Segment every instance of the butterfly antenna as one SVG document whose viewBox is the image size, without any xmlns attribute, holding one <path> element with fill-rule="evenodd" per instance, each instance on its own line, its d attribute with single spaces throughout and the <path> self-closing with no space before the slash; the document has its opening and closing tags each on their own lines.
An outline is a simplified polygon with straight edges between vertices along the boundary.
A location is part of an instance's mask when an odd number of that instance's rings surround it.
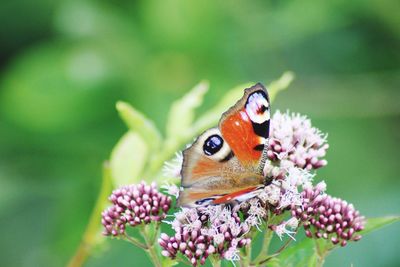
<svg viewBox="0 0 400 267">
<path fill-rule="evenodd" d="M 261 157 L 257 172 L 261 175 L 264 176 L 264 174 L 263 172 L 266 161 L 268 157 L 267 152 L 268 152 L 269 142 L 269 138 L 265 140 L 264 146 Z"/>
</svg>

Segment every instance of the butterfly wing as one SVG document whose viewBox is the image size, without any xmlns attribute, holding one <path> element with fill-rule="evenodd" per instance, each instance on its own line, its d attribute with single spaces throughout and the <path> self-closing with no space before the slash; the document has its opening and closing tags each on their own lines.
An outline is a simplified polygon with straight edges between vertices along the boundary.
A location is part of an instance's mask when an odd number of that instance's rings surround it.
<svg viewBox="0 0 400 267">
<path fill-rule="evenodd" d="M 234 155 L 228 144 L 223 138 L 218 128 L 213 128 L 208 130 L 198 137 L 194 143 L 183 152 L 183 164 L 181 174 L 182 178 L 181 182 L 181 186 L 184 190 L 180 192 L 177 204 L 179 206 L 193 206 L 204 205 L 232 193 L 252 187 L 256 188 L 263 180 L 262 175 L 255 175 L 253 171 L 250 171 L 242 165 Z"/>
<path fill-rule="evenodd" d="M 260 164 L 264 163 L 266 154 L 263 157 L 263 151 L 269 135 L 270 117 L 270 104 L 268 94 L 266 90 L 262 84 L 259 83 L 246 89 L 243 97 L 238 102 L 222 115 L 219 125 L 223 138 L 227 141 L 234 154 L 239 160 L 243 166 L 250 168 L 256 167 L 258 172 L 260 171 Z"/>
<path fill-rule="evenodd" d="M 184 189 L 180 194 L 177 202 L 178 206 L 193 206 L 209 204 L 218 204 L 228 202 L 232 200 L 248 197 L 264 183 L 264 178 L 262 174 L 262 167 L 266 157 L 264 148 L 269 134 L 269 100 L 267 92 L 261 84 L 257 84 L 245 90 L 244 96 L 233 106 L 223 114 L 219 123 L 219 128 L 212 128 L 200 135 L 192 145 L 183 152 L 183 164 L 181 173 L 182 179 L 181 185 Z"/>
</svg>

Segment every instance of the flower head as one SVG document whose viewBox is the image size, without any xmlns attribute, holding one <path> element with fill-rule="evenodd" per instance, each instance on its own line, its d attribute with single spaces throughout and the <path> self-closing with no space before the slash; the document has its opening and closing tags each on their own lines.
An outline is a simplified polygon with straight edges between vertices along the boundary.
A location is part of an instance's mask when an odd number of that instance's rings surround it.
<svg viewBox="0 0 400 267">
<path fill-rule="evenodd" d="M 204 264 L 209 255 L 214 254 L 218 255 L 222 258 L 233 260 L 237 260 L 237 249 L 242 247 L 250 243 L 250 239 L 246 238 L 244 234 L 248 232 L 249 227 L 245 224 L 241 223 L 238 213 L 221 205 L 216 206 L 210 206 L 199 208 L 184 208 L 175 214 L 175 219 L 170 223 L 175 233 L 172 237 L 163 233 L 159 239 L 159 243 L 163 250 L 162 255 L 174 258 L 180 253 L 187 257 L 194 267 L 199 264 Z"/>
<path fill-rule="evenodd" d="M 104 235 L 111 235 L 116 236 L 125 234 L 126 225 L 135 226 L 143 223 L 147 224 L 153 221 L 160 221 L 165 218 L 167 212 L 170 208 L 171 204 L 171 198 L 166 196 L 158 191 L 155 183 L 148 185 L 144 182 L 137 185 L 133 185 L 123 186 L 113 191 L 109 199 L 113 205 L 102 212 L 102 219 L 101 221 L 104 227 Z"/>
<path fill-rule="evenodd" d="M 323 181 L 312 188 L 307 188 L 301 193 L 303 198 L 303 207 L 292 206 L 292 215 L 302 221 L 308 237 L 310 237 L 330 239 L 333 244 L 339 244 L 344 247 L 348 241 L 358 241 L 362 237 L 357 233 L 364 228 L 364 217 L 360 215 L 359 211 L 355 210 L 354 206 L 339 198 L 332 197 L 324 193 L 326 185 Z"/>
<path fill-rule="evenodd" d="M 275 178 L 284 176 L 286 167 L 295 166 L 299 168 L 310 170 L 319 168 L 326 165 L 327 161 L 323 159 L 329 146 L 326 142 L 327 136 L 323 134 L 316 128 L 311 126 L 311 121 L 305 116 L 293 113 L 291 114 L 277 111 L 273 116 L 271 120 L 271 128 L 269 142 L 269 149 L 267 153 L 270 162 L 267 161 L 264 171 L 266 176 Z"/>
<path fill-rule="evenodd" d="M 293 205 L 296 206 L 302 206 L 302 198 L 301 191 L 305 188 L 310 187 L 314 174 L 311 174 L 308 170 L 302 169 L 294 166 L 290 166 L 285 171 L 286 173 L 284 177 L 275 179 L 272 180 L 271 184 L 265 187 L 263 191 L 258 195 L 258 199 L 264 204 L 268 204 L 269 208 L 273 209 L 276 213 L 280 213 L 289 208 Z"/>
</svg>

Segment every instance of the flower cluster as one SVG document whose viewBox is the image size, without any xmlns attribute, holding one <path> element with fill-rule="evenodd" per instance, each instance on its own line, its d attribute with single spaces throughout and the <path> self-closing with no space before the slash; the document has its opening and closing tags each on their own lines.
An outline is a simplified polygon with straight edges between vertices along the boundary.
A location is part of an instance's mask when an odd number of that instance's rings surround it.
<svg viewBox="0 0 400 267">
<path fill-rule="evenodd" d="M 311 238 L 314 237 L 328 239 L 334 244 L 340 243 L 341 246 L 345 246 L 348 241 L 358 241 L 362 236 L 356 233 L 360 231 L 364 228 L 364 217 L 360 215 L 359 211 L 355 210 L 354 206 L 341 199 L 332 197 L 324 193 L 326 186 L 325 182 L 321 182 L 314 187 L 307 188 L 301 193 L 303 200 L 302 207 L 292 205 L 292 215 L 302 221 L 307 236 Z"/>
<path fill-rule="evenodd" d="M 153 221 L 160 221 L 165 218 L 166 214 L 170 208 L 171 204 L 171 198 L 159 192 L 155 184 L 148 185 L 143 182 L 137 185 L 132 185 L 124 186 L 113 191 L 109 199 L 113 204 L 112 206 L 102 212 L 102 219 L 101 221 L 104 227 L 103 235 L 109 235 L 116 236 L 125 234 L 125 229 L 127 225 L 131 226 L 135 226 L 142 223 L 147 224 Z"/>
<path fill-rule="evenodd" d="M 271 120 L 271 126 L 269 142 L 269 149 L 267 153 L 269 160 L 265 165 L 264 172 L 267 177 L 280 178 L 284 176 L 288 167 L 296 167 L 309 170 L 313 169 L 317 169 L 326 165 L 327 161 L 323 159 L 329 146 L 326 142 L 326 135 L 322 134 L 319 130 L 311 125 L 311 121 L 305 116 L 298 114 L 280 113 L 282 112 L 276 111 Z"/>
<path fill-rule="evenodd" d="M 272 180 L 271 184 L 265 187 L 264 190 L 257 196 L 260 200 L 277 214 L 281 213 L 292 205 L 297 206 L 302 206 L 302 198 L 301 193 L 302 189 L 310 186 L 314 175 L 304 169 L 297 168 L 292 166 L 285 170 L 286 174 L 283 178 L 277 179 Z"/>
<path fill-rule="evenodd" d="M 238 213 L 220 205 L 217 206 L 209 206 L 202 208 L 184 208 L 179 212 L 175 213 L 175 219 L 170 223 L 176 234 L 171 237 L 163 233 L 159 239 L 159 243 L 163 250 L 162 254 L 168 257 L 175 258 L 179 252 L 188 258 L 192 265 L 196 266 L 199 262 L 202 266 L 210 255 L 214 254 L 229 260 L 238 260 L 238 249 L 250 243 L 250 239 L 244 235 L 249 231 L 250 227 L 247 223 L 241 223 Z"/>
<path fill-rule="evenodd" d="M 171 225 L 174 234 L 170 235 L 163 232 L 158 240 L 163 256 L 173 259 L 184 257 L 194 266 L 203 265 L 209 257 L 233 261 L 240 260 L 241 248 L 250 245 L 252 236 L 263 231 L 273 231 L 282 240 L 285 234 L 294 240 L 299 227 L 304 227 L 306 235 L 311 238 L 323 238 L 334 244 L 346 245 L 348 241 L 358 241 L 361 237 L 360 232 L 364 226 L 364 219 L 354 207 L 345 201 L 325 194 L 326 185 L 323 181 L 313 186 L 315 172 L 311 172 L 326 165 L 325 155 L 328 148 L 325 135 L 311 125 L 310 120 L 298 114 L 281 113 L 277 111 L 271 119 L 271 129 L 267 154 L 268 158 L 264 166 L 265 186 L 251 193 L 253 197 L 240 203 L 235 202 L 230 205 L 211 205 L 192 208 L 182 208 L 173 214 L 173 221 L 162 221 Z M 124 235 L 126 226 L 134 226 L 164 220 L 171 205 L 171 198 L 158 191 L 155 184 L 147 185 L 143 182 L 138 185 L 124 186 L 114 191 L 109 199 L 114 204 L 102 213 L 102 223 L 105 229 L 104 234 L 113 236 Z M 175 158 L 164 165 L 164 178 L 175 179 L 180 177 L 183 158 L 181 153 L 177 153 Z M 181 190 L 174 183 L 161 186 L 169 196 L 177 198 Z M 154 248 L 151 244 L 146 249 Z"/>
<path fill-rule="evenodd" d="M 339 199 L 328 196 L 324 193 L 326 186 L 324 182 L 317 184 L 314 188 L 312 184 L 315 174 L 309 171 L 325 166 L 327 162 L 324 158 L 327 149 L 326 136 L 316 128 L 312 127 L 310 120 L 298 114 L 281 113 L 277 111 L 271 119 L 271 128 L 267 162 L 264 167 L 264 174 L 268 183 L 256 197 L 243 202 L 231 209 L 222 205 L 183 209 L 174 215 L 175 219 L 171 224 L 175 233 L 174 237 L 162 234 L 159 243 L 163 249 L 162 255 L 174 258 L 180 253 L 186 256 L 193 265 L 204 264 L 209 255 L 216 254 L 221 258 L 233 260 L 238 259 L 237 249 L 250 243 L 248 232 L 254 227 L 261 231 L 261 226 L 266 222 L 268 228 L 276 233 L 281 240 L 285 234 L 294 240 L 299 226 L 304 226 L 307 236 L 311 237 L 328 239 L 334 244 L 345 246 L 348 241 L 357 241 L 362 237 L 357 233 L 363 229 L 363 219 L 353 206 Z M 171 177 L 179 174 L 179 167 L 172 162 L 182 163 L 182 158 L 179 154 L 176 159 L 166 165 Z M 287 220 L 276 221 L 268 223 L 268 214 L 274 216 L 286 213 L 291 213 L 291 218 Z M 176 186 L 165 186 L 169 194 L 176 196 L 179 190 Z M 278 216 L 274 218 L 284 218 Z"/>
</svg>

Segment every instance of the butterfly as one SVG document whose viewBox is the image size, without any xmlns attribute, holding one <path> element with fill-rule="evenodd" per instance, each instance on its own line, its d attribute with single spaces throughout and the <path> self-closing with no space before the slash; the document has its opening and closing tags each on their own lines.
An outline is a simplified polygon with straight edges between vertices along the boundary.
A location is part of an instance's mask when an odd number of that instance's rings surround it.
<svg viewBox="0 0 400 267">
<path fill-rule="evenodd" d="M 244 90 L 244 96 L 239 100 L 222 115 L 217 127 L 206 130 L 187 148 L 183 152 L 183 162 L 181 172 L 181 190 L 177 202 L 177 206 L 194 207 L 227 203 L 235 201 L 240 202 L 255 196 L 265 186 L 266 180 L 263 174 L 263 168 L 266 161 L 270 123 L 270 103 L 267 91 L 262 84 L 258 83 L 253 86 Z"/>
</svg>

